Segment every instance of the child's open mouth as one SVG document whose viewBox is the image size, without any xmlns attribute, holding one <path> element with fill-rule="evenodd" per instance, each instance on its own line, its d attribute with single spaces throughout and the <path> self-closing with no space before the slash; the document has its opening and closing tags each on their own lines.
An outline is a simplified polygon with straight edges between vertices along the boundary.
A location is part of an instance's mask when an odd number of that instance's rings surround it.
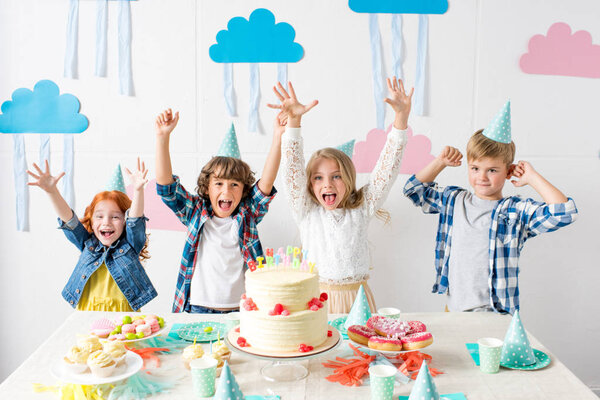
<svg viewBox="0 0 600 400">
<path fill-rule="evenodd" d="M 324 201 L 327 206 L 331 206 L 335 204 L 335 200 L 337 196 L 336 194 L 331 193 L 327 193 L 322 196 Z"/>
<path fill-rule="evenodd" d="M 228 211 L 231 209 L 233 202 L 230 200 L 219 200 L 218 203 L 219 208 L 223 210 L 224 211 Z"/>
<path fill-rule="evenodd" d="M 112 230 L 100 230 L 101 237 L 108 238 L 116 231 Z"/>
</svg>

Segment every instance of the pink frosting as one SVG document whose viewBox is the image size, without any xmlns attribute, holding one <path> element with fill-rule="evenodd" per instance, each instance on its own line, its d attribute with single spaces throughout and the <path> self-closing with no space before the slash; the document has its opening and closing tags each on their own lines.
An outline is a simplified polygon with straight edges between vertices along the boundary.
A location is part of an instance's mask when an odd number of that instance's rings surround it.
<svg viewBox="0 0 600 400">
<path fill-rule="evenodd" d="M 406 323 L 397 319 L 380 316 L 372 316 L 367 322 L 367 326 L 380 332 L 384 333 L 386 336 L 395 338 L 405 336 L 410 329 L 410 326 Z"/>
<path fill-rule="evenodd" d="M 401 346 L 403 342 L 399 339 L 386 337 L 378 336 L 373 336 L 369 338 L 370 343 L 371 342 L 378 343 L 389 343 Z"/>
<path fill-rule="evenodd" d="M 132 324 L 124 324 L 121 329 L 123 334 L 131 333 L 135 333 L 136 331 L 136 327 Z"/>
<path fill-rule="evenodd" d="M 410 329 L 408 333 L 410 334 L 415 333 L 424 332 L 428 329 L 426 329 L 426 325 L 420 321 L 408 321 L 408 326 L 409 324 Z"/>
<path fill-rule="evenodd" d="M 366 337 L 369 338 L 373 336 L 376 336 L 377 334 L 374 330 L 366 326 L 360 325 L 353 325 L 346 329 L 350 332 L 358 334 Z"/>
<path fill-rule="evenodd" d="M 146 322 L 150 325 L 151 329 L 151 332 L 154 333 L 161 329 L 158 321 L 156 320 L 151 320 L 150 322 Z"/>
<path fill-rule="evenodd" d="M 416 333 L 410 334 L 401 338 L 402 342 L 405 343 L 412 343 L 424 341 L 431 339 L 432 337 L 431 333 L 427 332 L 420 332 Z"/>
<path fill-rule="evenodd" d="M 99 329 L 95 329 L 91 330 L 91 333 L 96 336 L 100 338 L 107 338 L 111 333 L 113 329 L 107 328 L 103 328 Z"/>
</svg>

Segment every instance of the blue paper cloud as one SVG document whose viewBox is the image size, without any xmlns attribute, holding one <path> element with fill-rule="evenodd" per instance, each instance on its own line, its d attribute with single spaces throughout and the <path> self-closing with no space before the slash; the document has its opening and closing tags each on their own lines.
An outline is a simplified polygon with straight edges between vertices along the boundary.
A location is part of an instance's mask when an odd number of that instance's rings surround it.
<svg viewBox="0 0 600 400">
<path fill-rule="evenodd" d="M 12 101 L 5 101 L 0 108 L 0 133 L 46 133 L 50 134 L 71 133 L 80 133 L 86 130 L 88 126 L 88 121 L 86 117 L 79 113 L 80 103 L 76 97 L 70 94 L 59 94 L 59 88 L 52 80 L 41 80 L 34 87 L 33 92 L 26 88 L 19 88 L 12 93 Z"/>
<path fill-rule="evenodd" d="M 406 13 L 423 14 L 442 14 L 446 12 L 448 8 L 448 0 L 349 0 L 349 8 L 358 13 L 389 13 L 402 14 Z"/>
<path fill-rule="evenodd" d="M 209 50 L 209 55 L 212 60 L 218 63 L 287 63 L 300 61 L 304 53 L 302 46 L 294 42 L 295 31 L 290 24 L 281 22 L 276 24 L 274 15 L 270 10 L 260 8 L 253 11 L 248 21 L 242 17 L 234 17 L 227 23 L 227 30 L 220 30 L 216 37 L 217 44 L 212 45 Z"/>
</svg>

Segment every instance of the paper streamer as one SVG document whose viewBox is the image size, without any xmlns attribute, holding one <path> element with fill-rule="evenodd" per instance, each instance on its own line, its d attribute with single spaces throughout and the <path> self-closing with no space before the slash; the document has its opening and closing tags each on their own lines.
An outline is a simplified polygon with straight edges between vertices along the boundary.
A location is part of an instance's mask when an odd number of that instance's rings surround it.
<svg viewBox="0 0 600 400">
<path fill-rule="evenodd" d="M 286 63 L 278 63 L 277 68 L 277 78 L 278 82 L 280 82 L 284 88 L 287 88 L 288 76 L 288 67 L 287 69 L 288 64 Z"/>
<path fill-rule="evenodd" d="M 417 45 L 417 59 L 415 79 L 415 91 L 413 108 L 417 116 L 423 116 L 425 112 L 424 108 L 425 98 L 426 60 L 428 49 L 428 15 L 421 14 L 419 17 L 418 40 Z"/>
<path fill-rule="evenodd" d="M 63 141 L 63 170 L 66 174 L 62 179 L 62 195 L 65 200 L 71 209 L 75 209 L 74 182 L 73 178 L 74 160 L 74 134 L 65 134 Z"/>
<path fill-rule="evenodd" d="M 383 85 L 382 65 L 381 42 L 381 38 L 378 23 L 378 19 L 377 14 L 369 14 L 369 25 L 370 39 L 372 58 L 372 70 L 373 80 L 374 96 L 376 111 L 376 125 L 378 129 L 384 129 L 385 111 L 383 100 L 385 96 Z"/>
<path fill-rule="evenodd" d="M 249 119 L 248 128 L 249 132 L 257 132 L 258 124 L 258 109 L 260 94 L 260 79 L 259 64 L 253 63 L 249 63 L 250 71 L 250 96 Z"/>
<path fill-rule="evenodd" d="M 40 145 L 39 160 L 39 164 L 43 169 L 43 166 L 46 160 L 50 163 L 50 135 L 48 134 L 40 134 Z"/>
<path fill-rule="evenodd" d="M 120 0 L 119 3 L 118 30 L 118 39 L 119 69 L 120 94 L 129 96 L 133 96 L 134 94 L 132 75 L 131 54 L 131 41 L 132 37 L 130 0 Z"/>
<path fill-rule="evenodd" d="M 108 0 L 97 0 L 96 29 L 96 53 L 95 76 L 102 77 L 107 77 L 107 37 L 108 15 Z"/>
<path fill-rule="evenodd" d="M 393 76 L 395 76 L 399 79 L 404 80 L 402 65 L 404 54 L 403 42 L 402 33 L 403 19 L 401 14 L 393 14 L 391 23 L 392 43 L 392 56 L 393 60 L 392 67 Z"/>
<path fill-rule="evenodd" d="M 70 0 L 67 27 L 66 47 L 64 65 L 64 77 L 69 78 L 76 79 L 78 74 L 77 70 L 78 34 L 79 10 L 79 0 Z"/>
<path fill-rule="evenodd" d="M 224 95 L 225 101 L 229 116 L 232 117 L 236 116 L 237 112 L 236 113 L 235 95 L 233 85 L 233 64 L 229 63 L 223 63 L 224 73 Z"/>
<path fill-rule="evenodd" d="M 27 168 L 27 163 L 25 153 L 25 147 L 24 138 L 22 134 L 13 135 L 13 162 L 14 178 L 16 197 L 16 206 L 17 228 L 18 231 L 29 231 L 28 218 L 29 192 L 29 188 L 27 184 L 28 180 L 26 172 Z"/>
</svg>

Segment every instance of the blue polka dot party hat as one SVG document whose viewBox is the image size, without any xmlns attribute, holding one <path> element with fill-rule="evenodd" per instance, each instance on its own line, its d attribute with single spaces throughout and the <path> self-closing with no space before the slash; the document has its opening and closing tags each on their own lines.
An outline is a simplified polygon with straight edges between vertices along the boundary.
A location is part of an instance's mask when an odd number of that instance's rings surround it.
<svg viewBox="0 0 600 400">
<path fill-rule="evenodd" d="M 517 310 L 514 314 L 505 337 L 501 355 L 501 365 L 521 367 L 536 363 L 536 359 L 524 328 Z"/>
<path fill-rule="evenodd" d="M 355 140 L 356 139 L 354 139 L 337 146 L 335 148 L 345 153 L 348 157 L 352 158 L 354 150 Z"/>
<path fill-rule="evenodd" d="M 120 164 L 118 164 L 111 177 L 105 188 L 106 191 L 110 191 L 114 190 L 119 191 L 126 193 L 124 181 L 122 173 Z"/>
<path fill-rule="evenodd" d="M 224 138 L 218 151 L 217 156 L 231 157 L 234 158 L 241 159 L 241 156 L 239 148 L 236 134 L 235 129 L 233 123 L 232 123 L 229 131 Z"/>
<path fill-rule="evenodd" d="M 422 365 L 419 371 L 417 378 L 409 396 L 408 400 L 441 400 L 435 384 L 431 375 L 426 361 L 423 361 Z"/>
<path fill-rule="evenodd" d="M 346 329 L 353 325 L 365 325 L 367 321 L 371 316 L 371 313 L 369 305 L 363 286 L 361 285 L 359 289 L 356 297 L 344 325 Z"/>
<path fill-rule="evenodd" d="M 508 100 L 503 107 L 489 124 L 484 130 L 482 134 L 488 138 L 501 143 L 510 143 L 512 139 L 511 138 L 511 113 L 510 100 Z"/>
<path fill-rule="evenodd" d="M 221 375 L 219 379 L 218 386 L 216 389 L 215 395 L 213 400 L 244 400 L 244 396 L 231 370 L 227 361 L 226 360 L 222 368 Z"/>
</svg>

